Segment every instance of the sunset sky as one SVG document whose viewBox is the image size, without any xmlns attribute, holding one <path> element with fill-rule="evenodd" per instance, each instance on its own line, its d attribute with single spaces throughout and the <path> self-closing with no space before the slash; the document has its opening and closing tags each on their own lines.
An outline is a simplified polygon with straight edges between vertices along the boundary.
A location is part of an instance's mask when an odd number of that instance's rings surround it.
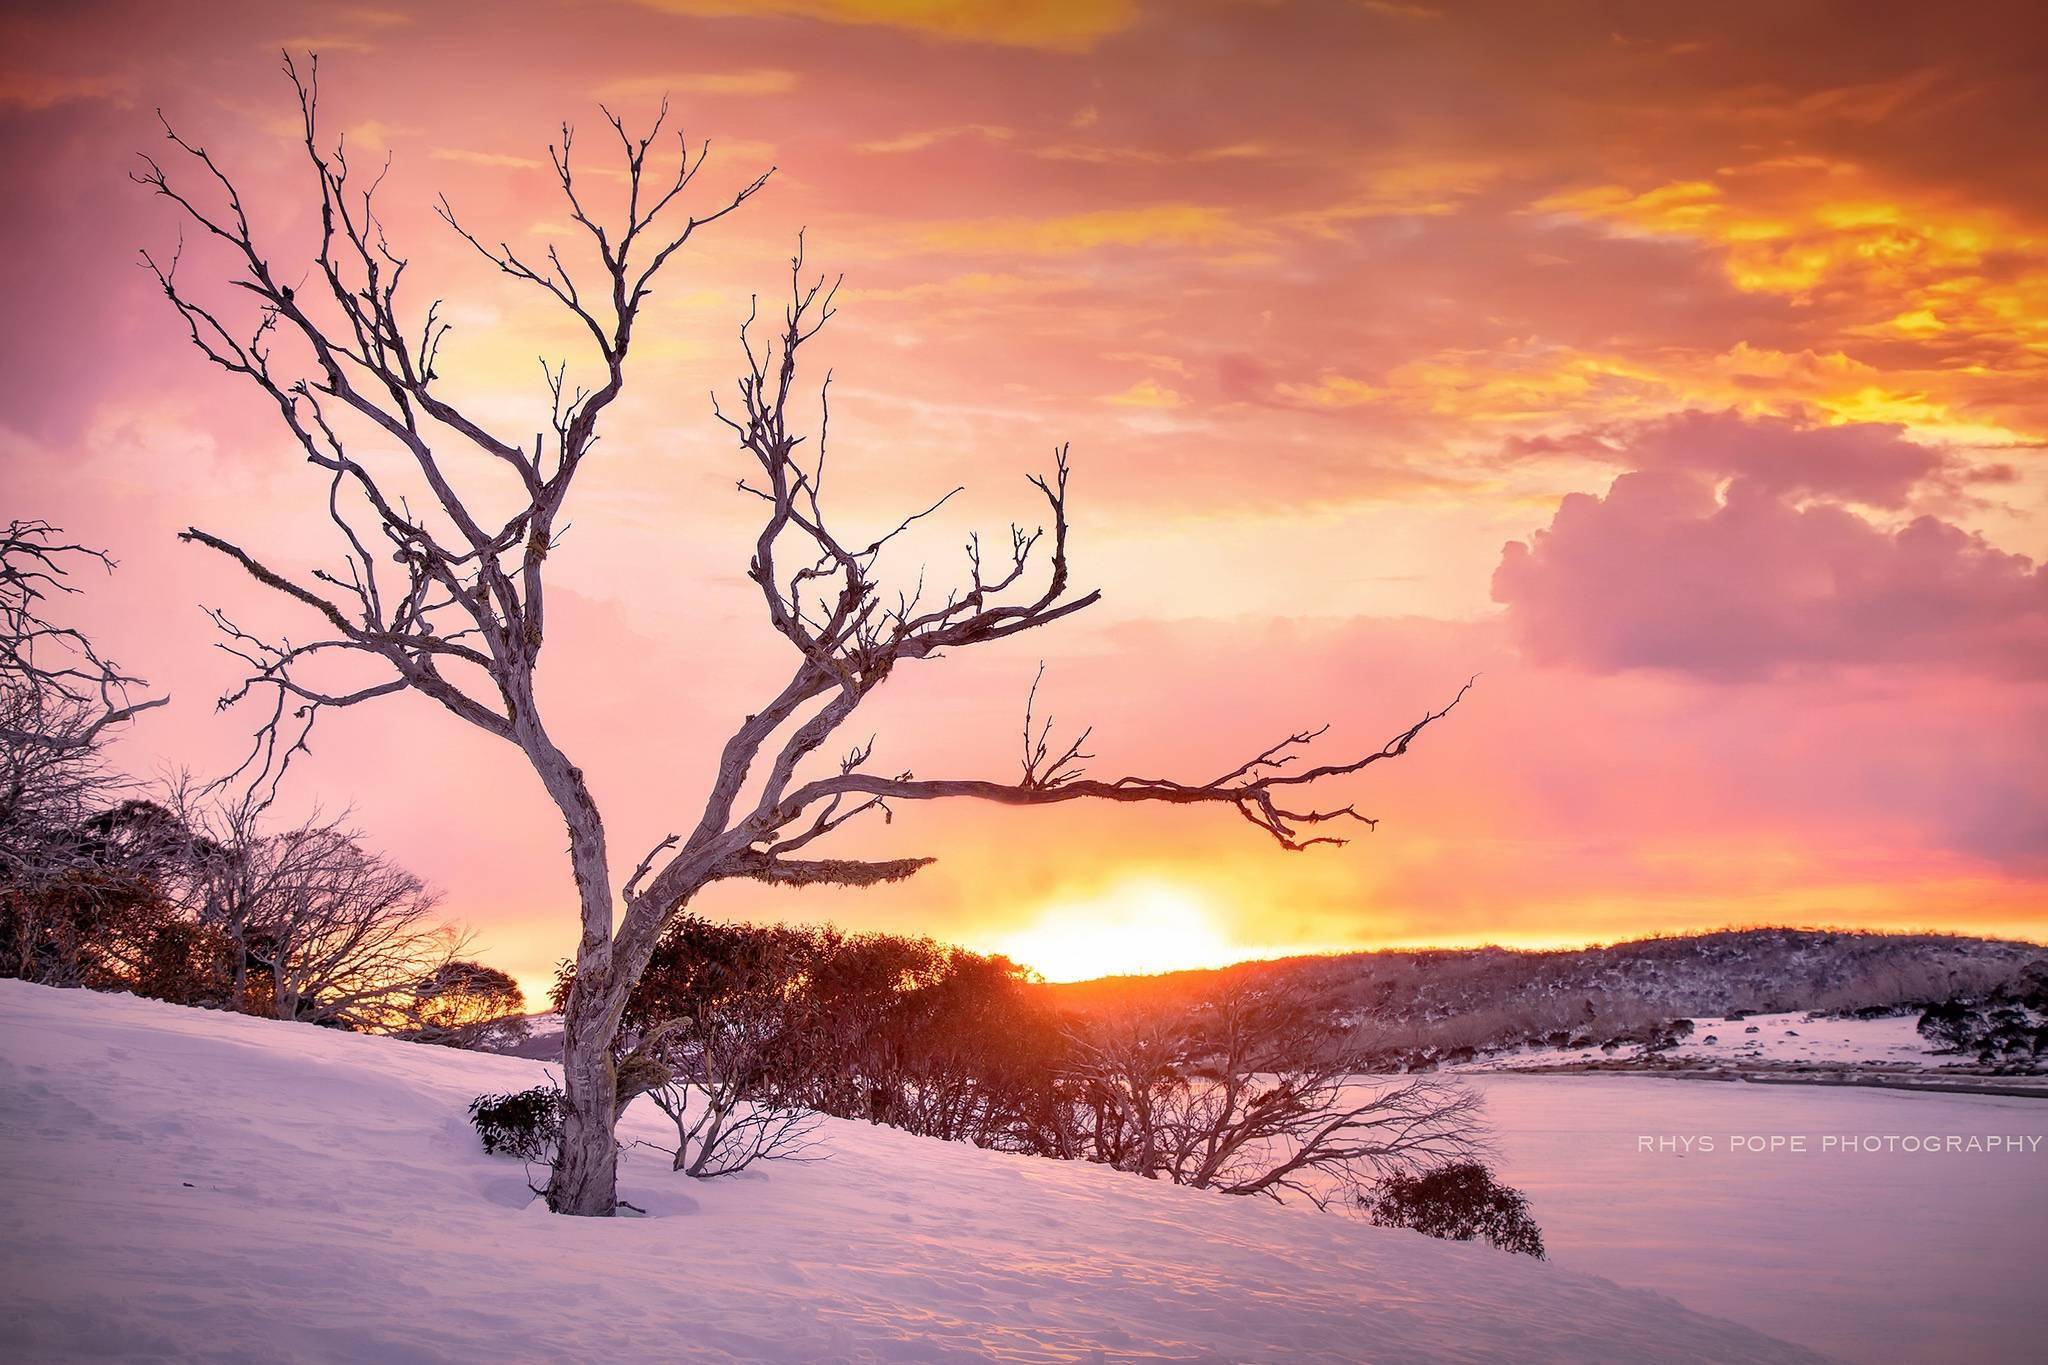
<svg viewBox="0 0 2048 1365">
<path fill-rule="evenodd" d="M 1286 950 L 1424 943 L 1560 944 L 1736 923 L 1816 923 L 2048 936 L 2048 219 L 2048 21 L 2033 4 L 1492 4 L 963 0 L 515 2 L 378 9 L 329 4 L 73 5 L 0 18 L 0 125 L 12 206 L 0 219 L 0 511 L 54 520 L 122 562 L 77 610 L 112 655 L 174 698 L 121 743 L 135 770 L 231 765 L 255 717 L 212 706 L 237 679 L 199 607 L 288 624 L 254 584 L 173 536 L 188 523 L 238 536 L 300 570 L 331 560 L 317 479 L 252 392 L 202 364 L 134 254 L 176 243 L 170 212 L 126 179 L 137 151 L 161 148 L 155 105 L 235 174 L 278 261 L 302 270 L 312 200 L 277 50 L 320 51 L 324 114 L 361 162 L 393 160 L 381 195 L 395 245 L 455 323 L 442 371 L 512 431 L 546 425 L 537 356 L 589 364 L 573 322 L 484 268 L 430 212 L 441 191 L 488 241 L 571 244 L 544 150 L 565 118 L 596 169 L 603 103 L 644 124 L 665 92 L 710 155 L 705 201 L 776 166 L 770 187 L 671 266 L 558 554 L 546 692 L 566 745 L 592 776 L 620 861 L 696 817 L 719 739 L 781 684 L 787 661 L 743 575 L 755 517 L 707 392 L 730 387 L 748 293 L 780 289 L 799 227 L 814 265 L 846 277 L 841 313 L 817 347 L 836 372 L 833 435 L 843 515 L 875 530 L 961 482 L 923 557 L 935 580 L 960 572 L 962 539 L 1038 513 L 1025 478 L 1073 443 L 1076 573 L 1104 602 L 1048 630 L 899 674 L 874 704 L 878 767 L 930 776 L 1011 776 L 1031 677 L 1061 725 L 1094 724 L 1092 771 L 1206 777 L 1292 730 L 1330 721 L 1329 752 L 1376 746 L 1479 674 L 1472 696 L 1408 755 L 1341 790 L 1383 823 L 1348 847 L 1287 854 L 1227 810 L 919 807 L 841 847 L 940 860 L 908 883 L 864 892 L 718 887 L 703 909 L 921 932 L 1020 954 L 1054 976 L 1206 963 Z M 516 751 L 413 700 L 328 717 L 290 800 L 351 810 L 372 841 L 439 886 L 488 959 L 536 986 L 576 937 L 561 827 Z M 190 281 L 225 268 L 192 243 Z"/>
</svg>

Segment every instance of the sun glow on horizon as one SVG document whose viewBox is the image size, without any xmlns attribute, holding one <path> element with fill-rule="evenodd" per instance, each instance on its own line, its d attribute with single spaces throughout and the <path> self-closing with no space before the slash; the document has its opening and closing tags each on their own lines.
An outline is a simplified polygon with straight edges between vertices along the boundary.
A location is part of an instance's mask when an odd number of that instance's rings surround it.
<svg viewBox="0 0 2048 1365">
<path fill-rule="evenodd" d="M 1073 982 L 1120 975 L 1139 975 L 1224 966 L 1264 954 L 1257 948 L 1234 942 L 1201 892 L 1161 880 L 1124 882 L 1094 897 L 1051 904 L 1026 927 L 994 940 L 992 948 L 1039 972 L 1049 982 Z"/>
</svg>

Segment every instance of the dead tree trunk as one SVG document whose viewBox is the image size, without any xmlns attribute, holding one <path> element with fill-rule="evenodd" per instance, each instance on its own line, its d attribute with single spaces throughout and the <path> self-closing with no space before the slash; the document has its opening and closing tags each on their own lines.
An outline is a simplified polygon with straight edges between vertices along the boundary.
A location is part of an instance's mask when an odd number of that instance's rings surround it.
<svg viewBox="0 0 2048 1365">
<path fill-rule="evenodd" d="M 564 1112 L 560 1154 L 548 1196 L 556 1212 L 597 1216 L 612 1212 L 616 1199 L 617 1144 L 614 1135 L 616 1076 L 612 1047 L 617 1023 L 607 1019 L 601 996 L 595 990 L 573 994 L 566 1014 L 564 1040 Z"/>
<path fill-rule="evenodd" d="M 255 242 L 235 185 L 203 149 L 164 129 L 205 190 L 190 194 L 151 159 L 134 178 L 173 204 L 227 260 L 245 316 L 201 304 L 177 279 L 178 259 L 143 258 L 204 357 L 255 386 L 321 476 L 316 491 L 334 525 L 339 560 L 294 576 L 197 527 L 184 537 L 229 557 L 266 588 L 292 599 L 322 623 L 311 642 L 258 639 L 217 609 L 212 616 L 250 672 L 225 701 L 261 694 L 268 703 L 250 762 L 278 773 L 306 743 L 319 712 L 410 690 L 520 749 L 566 823 L 581 931 L 565 1028 L 566 1133 L 549 1200 L 559 1212 L 604 1216 L 616 1208 L 615 1124 L 621 1091 L 613 1051 L 626 1000 L 666 926 L 705 885 L 739 876 L 781 885 L 869 886 L 914 874 L 929 858 L 876 861 L 795 856 L 853 819 L 898 801 L 967 797 L 1014 805 L 1090 799 L 1231 807 L 1290 851 L 1345 840 L 1312 830 L 1337 819 L 1372 825 L 1354 806 L 1290 808 L 1288 795 L 1399 755 L 1448 705 L 1361 758 L 1294 767 L 1320 729 L 1296 732 L 1211 781 L 1085 777 L 1080 739 L 1060 747 L 1026 704 L 1022 772 L 1009 779 L 930 779 L 865 772 L 874 742 L 853 746 L 819 777 L 804 773 L 897 666 L 1048 625 L 1098 600 L 1069 586 L 1066 449 L 1037 487 L 1050 525 L 1010 528 L 1008 550 L 988 557 L 970 540 L 964 585 L 939 600 L 917 590 L 885 591 L 877 563 L 899 534 L 950 499 L 943 496 L 882 534 L 841 537 L 824 508 L 826 427 L 811 439 L 788 420 L 799 352 L 833 313 L 833 289 L 803 280 L 800 242 L 781 325 L 765 339 L 744 325 L 738 411 L 712 410 L 737 439 L 748 474 L 739 487 L 764 507 L 749 569 L 772 627 L 799 656 L 787 682 L 736 729 L 719 754 L 707 802 L 687 836 L 669 835 L 619 885 L 611 872 L 598 804 L 543 723 L 533 685 L 544 638 L 546 570 L 573 480 L 595 444 L 600 418 L 622 391 L 635 324 L 655 277 L 697 230 L 731 213 L 767 183 L 763 174 L 703 216 L 677 216 L 706 156 L 682 143 L 674 175 L 652 176 L 648 160 L 668 107 L 641 138 L 605 111 L 624 163 L 624 219 L 600 224 L 578 196 L 567 125 L 550 155 L 569 218 L 586 239 L 587 258 L 572 265 L 554 245 L 537 264 L 468 232 L 444 199 L 441 217 L 505 275 L 548 294 L 591 336 L 595 353 L 589 385 L 570 383 L 567 362 L 546 367 L 548 430 L 530 442 L 490 431 L 437 385 L 446 327 L 438 301 L 418 311 L 398 302 L 406 262 L 387 243 L 368 188 L 317 130 L 317 64 L 305 74 L 287 57 L 308 159 L 319 183 L 321 240 L 309 268 L 275 269 Z M 380 661 L 381 681 L 323 682 L 327 663 Z M 403 476 L 355 458 L 364 440 L 408 457 Z M 462 450 L 499 475 L 493 487 L 470 460 L 459 487 L 441 447 Z"/>
<path fill-rule="evenodd" d="M 557 1212 L 598 1216 L 609 1213 L 615 1204 L 617 1149 L 613 1134 L 617 1092 L 613 1044 L 625 995 L 616 989 L 611 940 L 613 904 L 601 822 L 596 807 L 587 803 L 568 818 L 582 929 L 577 954 L 578 988 L 572 991 L 565 1010 L 564 1047 L 564 1123 L 560 1155 L 549 1198 Z"/>
<path fill-rule="evenodd" d="M 565 1006 L 563 1133 L 548 1199 L 556 1212 L 590 1216 L 610 1214 L 616 1202 L 617 1145 L 613 1137 L 617 1104 L 617 1081 L 613 1047 L 627 992 L 619 987 L 613 952 L 614 893 L 602 816 L 579 771 L 546 737 L 529 693 L 524 700 L 527 723 L 518 725 L 520 743 L 564 819 L 578 901 L 580 933 L 576 957 L 578 981 Z"/>
</svg>

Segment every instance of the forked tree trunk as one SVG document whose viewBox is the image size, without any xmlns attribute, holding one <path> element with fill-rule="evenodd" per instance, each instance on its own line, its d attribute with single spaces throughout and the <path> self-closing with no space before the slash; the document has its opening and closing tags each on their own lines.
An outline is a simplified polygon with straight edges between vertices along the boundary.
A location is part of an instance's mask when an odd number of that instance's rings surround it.
<svg viewBox="0 0 2048 1365">
<path fill-rule="evenodd" d="M 696 1153 L 685 1169 L 686 1173 L 693 1177 L 700 1177 L 708 1163 L 721 1135 L 725 1115 L 716 1109 L 712 1109 L 707 1127 L 702 1131 Z"/>
</svg>

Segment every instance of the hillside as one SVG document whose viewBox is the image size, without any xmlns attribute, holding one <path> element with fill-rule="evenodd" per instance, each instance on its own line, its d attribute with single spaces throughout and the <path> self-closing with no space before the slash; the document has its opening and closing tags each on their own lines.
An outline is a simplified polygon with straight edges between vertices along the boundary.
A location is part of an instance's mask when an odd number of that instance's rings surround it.
<svg viewBox="0 0 2048 1365">
<path fill-rule="evenodd" d="M 1658 1296 L 1477 1246 L 1138 1180 L 1102 1168 L 1004 1155 L 839 1121 L 822 1126 L 818 1162 L 770 1166 L 727 1181 L 688 1182 L 655 1153 L 632 1152 L 621 1187 L 650 1217 L 593 1223 L 552 1218 L 531 1198 L 518 1163 L 482 1155 L 462 1116 L 472 1095 L 536 1083 L 542 1064 L 0 980 L 0 1286 L 0 1328 L 13 1359 L 148 1356 L 330 1360 L 683 1357 L 712 1360 L 1353 1360 L 1794 1361 L 1813 1356 Z M 651 1140 L 659 1126 L 632 1113 L 622 1134 Z"/>
<path fill-rule="evenodd" d="M 1252 962 L 1221 969 L 1102 980 L 1045 987 L 1064 1007 L 1086 1011 L 1196 999 L 1232 981 L 1286 989 L 1326 1009 L 1335 1025 L 1361 1027 L 1367 1042 L 1387 1064 L 1414 1064 L 1526 1044 L 1578 1047 L 1606 1042 L 1660 1042 L 1669 1020 L 1748 1013 L 1879 1011 L 1983 993 L 2048 957 L 2043 945 L 1951 935 L 1763 928 L 1653 938 L 1567 950 L 1458 949 L 1377 951 Z"/>
</svg>

